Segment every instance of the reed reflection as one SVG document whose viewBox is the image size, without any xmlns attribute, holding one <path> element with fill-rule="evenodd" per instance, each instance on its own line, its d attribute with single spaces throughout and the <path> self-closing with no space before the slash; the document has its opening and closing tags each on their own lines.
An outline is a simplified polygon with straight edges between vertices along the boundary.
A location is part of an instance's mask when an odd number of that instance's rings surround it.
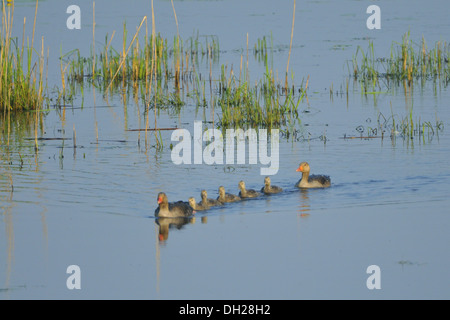
<svg viewBox="0 0 450 320">
<path fill-rule="evenodd" d="M 12 266 L 14 258 L 14 238 L 13 215 L 11 209 L 15 206 L 12 202 L 13 193 L 11 190 L 9 197 L 5 197 L 5 199 L 1 199 L 2 204 L 1 208 L 3 217 L 5 224 L 6 238 L 7 248 L 6 271 L 4 288 L 8 289 L 12 272 Z"/>
</svg>

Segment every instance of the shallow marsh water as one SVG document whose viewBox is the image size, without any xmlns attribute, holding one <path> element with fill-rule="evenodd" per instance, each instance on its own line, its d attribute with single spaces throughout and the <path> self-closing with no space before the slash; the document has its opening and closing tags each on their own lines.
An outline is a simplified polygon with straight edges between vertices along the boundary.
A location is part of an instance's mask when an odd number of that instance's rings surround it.
<svg viewBox="0 0 450 320">
<path fill-rule="evenodd" d="M 366 29 L 367 3 L 347 0 L 297 3 L 293 48 L 290 63 L 297 85 L 309 75 L 308 99 L 301 103 L 299 134 L 311 139 L 296 141 L 280 139 L 280 169 L 271 182 L 284 188 L 285 193 L 226 205 L 195 216 L 189 223 L 176 226 L 177 221 L 155 220 L 154 213 L 157 192 L 166 191 L 170 201 L 200 198 L 200 190 L 206 189 L 210 197 L 216 197 L 218 187 L 223 184 L 228 192 L 236 193 L 239 180 L 244 179 L 248 188 L 261 189 L 264 177 L 259 174 L 261 165 L 173 165 L 169 146 L 171 131 L 161 131 L 164 149 L 156 152 L 154 133 L 148 132 L 148 147 L 144 146 L 145 134 L 126 130 L 144 127 L 143 107 L 130 98 L 125 107 L 120 97 L 104 102 L 102 94 L 86 87 L 83 100 L 78 94 L 72 107 L 66 107 L 64 122 L 59 110 L 50 109 L 43 119 L 42 137 L 69 139 L 39 141 L 39 153 L 34 152 L 33 132 L 14 127 L 9 147 L 2 141 L 1 151 L 0 294 L 3 299 L 61 298 L 66 299 L 381 299 L 450 299 L 450 240 L 449 189 L 450 183 L 449 88 L 429 81 L 406 98 L 402 87 L 382 94 L 361 95 L 359 85 L 351 82 L 348 98 L 345 93 L 347 66 L 359 45 L 366 49 L 370 38 L 380 58 L 388 55 L 392 41 L 400 41 L 406 31 L 417 43 L 424 36 L 430 47 L 437 41 L 449 41 L 450 25 L 446 16 L 450 5 L 445 1 L 432 1 L 424 8 L 421 1 L 378 1 L 382 14 L 382 30 Z M 246 34 L 250 44 L 272 32 L 274 44 L 274 68 L 283 76 L 287 61 L 292 15 L 292 1 L 174 1 L 182 39 L 198 31 L 200 35 L 216 35 L 220 43 L 220 62 L 239 66 L 241 54 L 246 51 Z M 39 1 L 36 35 L 44 35 L 50 51 L 49 82 L 60 85 L 58 52 L 62 43 L 63 52 L 78 48 L 88 55 L 92 41 L 92 4 L 82 6 L 82 30 L 72 31 L 65 28 L 67 1 Z M 443 129 L 433 136 L 415 137 L 411 142 L 397 138 L 343 139 L 344 136 L 361 136 L 356 128 L 374 128 L 379 115 L 409 117 L 411 108 L 414 121 L 443 121 Z M 136 1 L 133 7 L 117 1 L 96 1 L 96 38 L 101 40 L 114 29 L 120 35 L 124 19 L 130 31 L 139 24 L 144 14 L 151 16 L 150 1 Z M 196 109 L 195 103 L 188 100 L 179 115 L 161 111 L 157 126 L 185 128 L 193 132 L 193 120 L 211 120 L 211 109 Z M 313 172 L 331 175 L 332 185 L 329 189 L 299 191 L 293 187 L 299 176 L 295 170 L 301 161 L 308 161 Z M 167 39 L 177 34 L 170 1 L 155 1 L 156 27 Z M 16 1 L 15 20 L 20 22 L 25 14 L 29 28 L 34 15 L 34 1 Z M 66 268 L 74 263 L 81 268 L 81 290 L 68 290 Z M 381 272 L 381 290 L 369 290 L 366 285 L 369 265 L 379 265 Z M 264 71 L 260 64 L 250 59 L 250 77 L 256 80 Z M 77 149 L 73 148 L 73 129 L 75 125 Z M 21 25 L 16 23 L 16 34 L 21 34 Z M 95 121 L 98 125 L 98 144 L 96 137 Z"/>
</svg>

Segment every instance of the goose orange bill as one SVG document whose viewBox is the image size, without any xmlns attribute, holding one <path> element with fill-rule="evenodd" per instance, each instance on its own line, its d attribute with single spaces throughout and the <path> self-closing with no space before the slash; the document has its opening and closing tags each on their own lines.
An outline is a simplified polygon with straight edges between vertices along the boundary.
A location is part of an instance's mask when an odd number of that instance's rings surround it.
<svg viewBox="0 0 450 320">
<path fill-rule="evenodd" d="M 304 167 L 300 166 L 296 169 L 297 172 L 301 171 L 299 172 L 303 172 L 303 168 Z"/>
<path fill-rule="evenodd" d="M 157 201 L 159 205 L 162 201 L 162 197 L 158 197 Z"/>
</svg>

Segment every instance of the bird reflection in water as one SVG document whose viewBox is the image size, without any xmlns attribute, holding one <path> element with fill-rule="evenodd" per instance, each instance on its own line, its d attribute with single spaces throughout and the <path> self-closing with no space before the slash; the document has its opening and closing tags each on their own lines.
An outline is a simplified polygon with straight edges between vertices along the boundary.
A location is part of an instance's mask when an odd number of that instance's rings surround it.
<svg viewBox="0 0 450 320">
<path fill-rule="evenodd" d="M 309 198 L 309 194 L 310 190 L 305 188 L 304 189 L 300 189 L 299 195 L 301 199 L 299 207 L 299 214 L 301 217 L 305 217 L 309 216 L 310 207 Z"/>
<path fill-rule="evenodd" d="M 169 235 L 169 229 L 175 229 L 179 230 L 183 228 L 185 224 L 194 224 L 195 222 L 195 217 L 181 217 L 171 218 L 159 217 L 155 219 L 155 223 L 158 225 L 159 231 L 158 239 L 162 242 L 167 240 Z"/>
</svg>

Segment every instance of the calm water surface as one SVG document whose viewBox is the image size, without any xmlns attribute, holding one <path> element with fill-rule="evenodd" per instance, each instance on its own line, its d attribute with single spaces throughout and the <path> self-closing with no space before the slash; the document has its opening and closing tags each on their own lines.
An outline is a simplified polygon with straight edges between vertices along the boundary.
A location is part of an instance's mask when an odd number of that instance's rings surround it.
<svg viewBox="0 0 450 320">
<path fill-rule="evenodd" d="M 345 93 L 347 66 L 359 46 L 367 48 L 369 39 L 373 41 L 377 56 L 387 57 L 392 41 L 399 41 L 407 31 L 417 44 L 424 36 L 430 48 L 437 41 L 449 41 L 448 1 L 431 1 L 424 8 L 423 1 L 378 1 L 382 14 L 382 30 L 367 30 L 366 2 L 346 1 L 297 1 L 294 40 L 290 63 L 297 85 L 309 75 L 308 97 L 300 105 L 299 141 L 280 139 L 280 168 L 271 183 L 285 188 L 282 194 L 226 205 L 195 216 L 191 221 L 155 220 L 156 196 L 160 190 L 166 192 L 170 201 L 186 200 L 192 195 L 199 201 L 202 188 L 214 199 L 221 184 L 228 192 L 237 193 L 239 180 L 244 179 L 248 188 L 261 189 L 264 177 L 259 174 L 261 165 L 175 165 L 171 160 L 171 131 L 162 131 L 164 150 L 156 152 L 154 135 L 149 132 L 145 146 L 145 134 L 126 130 L 144 127 L 144 105 L 130 98 L 126 103 L 118 96 L 106 102 L 99 91 L 87 87 L 64 112 L 50 109 L 43 118 L 39 137 L 68 139 L 40 141 L 39 153 L 34 153 L 33 129 L 22 129 L 23 121 L 14 123 L 9 143 L 3 138 L 1 148 L 0 293 L 1 299 L 97 299 L 450 299 L 450 236 L 449 191 L 450 183 L 449 88 L 431 81 L 405 97 L 402 87 L 376 95 L 361 95 L 359 86 L 351 81 L 348 98 Z M 174 1 L 181 37 L 185 39 L 196 33 L 217 36 L 220 43 L 220 60 L 214 70 L 219 72 L 220 64 L 239 66 L 241 54 L 245 54 L 247 32 L 250 45 L 263 36 L 273 39 L 273 67 L 283 77 L 288 56 L 292 16 L 292 1 Z M 50 48 L 48 77 L 50 85 L 60 85 L 59 54 L 77 48 L 88 56 L 92 40 L 92 3 L 81 4 L 82 30 L 70 31 L 66 27 L 68 1 L 39 1 L 36 35 Z M 119 48 L 124 20 L 132 34 L 144 15 L 151 16 L 150 1 L 134 1 L 132 6 L 116 1 L 95 1 L 96 34 L 99 48 L 104 42 L 104 36 L 116 29 Z M 415 121 L 443 122 L 443 130 L 408 141 L 401 138 L 348 139 L 343 136 L 360 136 L 357 127 L 374 128 L 380 114 L 388 118 L 393 114 L 399 119 L 409 117 L 411 110 Z M 212 113 L 217 118 L 218 110 L 196 108 L 195 101 L 188 98 L 179 115 L 162 110 L 158 118 L 158 126 L 186 128 L 192 133 L 194 120 L 205 120 L 204 127 L 211 127 Z M 300 191 L 293 186 L 300 177 L 295 170 L 301 161 L 309 161 L 313 173 L 330 174 L 333 186 L 329 189 Z M 170 1 L 155 1 L 156 29 L 170 40 L 177 32 Z M 23 17 L 27 16 L 27 30 L 31 32 L 34 10 L 34 1 L 15 1 L 15 35 L 21 35 Z M 74 264 L 81 268 L 81 290 L 68 290 L 66 268 Z M 379 265 L 381 272 L 381 290 L 369 290 L 366 285 L 369 265 Z M 250 58 L 250 77 L 256 81 L 264 71 L 262 65 Z M 73 127 L 76 131 L 77 149 L 73 148 Z"/>
</svg>

